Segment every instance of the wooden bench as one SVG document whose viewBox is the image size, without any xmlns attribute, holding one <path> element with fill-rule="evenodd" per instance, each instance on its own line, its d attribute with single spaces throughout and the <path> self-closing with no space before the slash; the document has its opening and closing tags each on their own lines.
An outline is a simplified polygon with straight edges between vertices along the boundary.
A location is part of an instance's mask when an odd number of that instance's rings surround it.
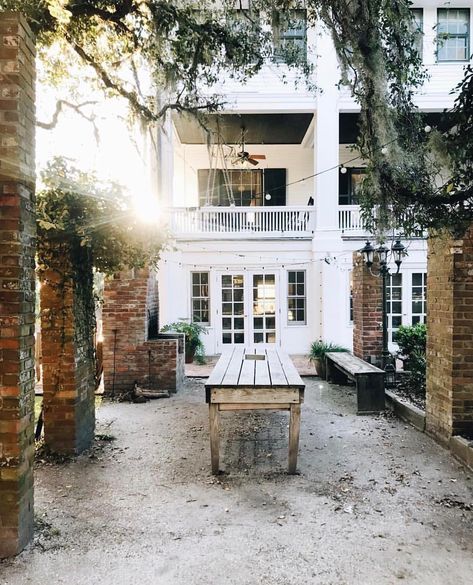
<svg viewBox="0 0 473 585">
<path fill-rule="evenodd" d="M 219 412 L 224 411 L 251 410 L 285 410 L 290 411 L 288 471 L 291 475 L 296 472 L 300 429 L 300 415 L 305 386 L 290 358 L 283 352 L 277 349 L 245 349 L 239 346 L 235 346 L 224 352 L 219 359 L 205 385 L 206 391 L 206 401 L 209 405 L 210 440 L 212 473 L 217 474 L 219 470 Z"/>
<path fill-rule="evenodd" d="M 357 393 L 357 414 L 369 414 L 378 413 L 385 410 L 384 371 L 347 352 L 328 352 L 326 355 L 326 361 L 327 381 L 339 384 L 346 383 L 347 378 L 355 382 Z"/>
</svg>

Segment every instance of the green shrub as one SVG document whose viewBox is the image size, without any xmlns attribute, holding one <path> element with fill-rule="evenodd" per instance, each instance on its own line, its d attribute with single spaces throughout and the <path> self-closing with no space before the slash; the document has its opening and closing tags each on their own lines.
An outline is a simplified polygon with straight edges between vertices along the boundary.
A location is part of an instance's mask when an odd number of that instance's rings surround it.
<svg viewBox="0 0 473 585">
<path fill-rule="evenodd" d="M 311 360 L 324 357 L 326 353 L 331 352 L 346 352 L 350 350 L 342 346 L 335 344 L 331 342 L 325 342 L 321 340 L 312 342 L 309 354 L 310 361 Z"/>
<path fill-rule="evenodd" d="M 195 358 L 198 364 L 205 364 L 205 353 L 204 346 L 200 338 L 200 334 L 207 334 L 207 328 L 196 323 L 185 321 L 187 320 L 179 320 L 181 321 L 174 322 L 164 326 L 161 330 L 163 333 L 168 332 L 185 333 L 186 352 L 187 351 L 195 352 Z"/>
<path fill-rule="evenodd" d="M 426 343 L 427 329 L 425 324 L 417 324 L 413 326 L 401 326 L 398 331 L 396 337 L 396 341 L 399 347 L 399 355 L 403 357 L 404 361 L 404 369 L 410 373 L 407 382 L 408 390 L 416 394 L 425 394 L 426 372 Z"/>
</svg>

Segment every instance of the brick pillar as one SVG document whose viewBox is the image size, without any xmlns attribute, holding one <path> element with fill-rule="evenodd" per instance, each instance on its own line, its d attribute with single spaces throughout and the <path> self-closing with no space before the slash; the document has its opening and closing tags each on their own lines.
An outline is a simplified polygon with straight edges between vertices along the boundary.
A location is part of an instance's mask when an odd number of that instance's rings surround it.
<svg viewBox="0 0 473 585">
<path fill-rule="evenodd" d="M 54 252 L 52 266 L 41 274 L 41 324 L 42 338 L 44 422 L 45 442 L 50 449 L 56 452 L 71 454 L 77 454 L 89 447 L 93 440 L 95 427 L 95 370 L 94 345 L 95 311 L 92 286 L 92 270 L 87 250 L 83 248 L 74 251 L 74 255 L 83 254 L 83 261 L 78 264 L 84 269 L 79 273 L 75 273 L 71 261 L 71 251 L 67 245 L 53 244 Z"/>
<path fill-rule="evenodd" d="M 382 278 L 373 276 L 365 264 L 361 253 L 354 251 L 353 258 L 353 349 L 354 355 L 372 363 L 379 365 L 381 361 L 382 349 Z M 375 263 L 371 269 L 377 275 L 378 267 Z"/>
<path fill-rule="evenodd" d="M 176 393 L 184 379 L 184 335 L 158 334 L 158 318 L 159 304 L 156 272 L 148 270 L 130 270 L 124 271 L 105 281 L 103 313 L 103 359 L 105 392 L 110 395 L 122 394 L 132 389 L 135 383 L 149 390 L 166 390 Z"/>
<path fill-rule="evenodd" d="M 34 350 L 35 282 L 34 266 L 35 238 L 34 184 L 35 180 L 34 155 L 34 119 L 35 55 L 34 40 L 24 19 L 16 13 L 0 13 L 0 126 L 1 130 L 0 161 L 0 559 L 20 552 L 33 536 L 33 469 L 34 447 Z"/>
<path fill-rule="evenodd" d="M 130 390 L 135 382 L 145 382 L 151 375 L 152 361 L 161 361 L 162 357 L 149 354 L 152 348 L 146 345 L 148 339 L 156 337 L 158 325 L 158 304 L 156 276 L 155 272 L 147 270 L 129 270 L 120 273 L 105 281 L 103 316 L 103 331 L 104 341 L 103 348 L 104 382 L 105 390 L 108 395 L 116 395 Z"/>
<path fill-rule="evenodd" d="M 461 240 L 454 240 L 446 236 L 429 238 L 427 297 L 427 381 L 426 420 L 427 430 L 441 440 L 448 440 L 450 436 L 457 434 L 473 435 L 473 226 Z"/>
</svg>

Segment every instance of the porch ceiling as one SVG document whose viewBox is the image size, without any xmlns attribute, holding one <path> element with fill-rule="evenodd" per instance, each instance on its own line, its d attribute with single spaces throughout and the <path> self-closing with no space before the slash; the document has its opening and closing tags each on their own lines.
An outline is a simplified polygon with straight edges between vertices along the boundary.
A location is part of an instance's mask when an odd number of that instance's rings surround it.
<svg viewBox="0 0 473 585">
<path fill-rule="evenodd" d="M 279 114 L 230 114 L 208 115 L 207 120 L 208 128 L 214 131 L 218 128 L 224 143 L 229 144 L 236 144 L 240 142 L 242 125 L 245 129 L 245 143 L 250 144 L 301 144 L 313 118 L 313 113 L 281 113 Z M 206 134 L 195 119 L 189 115 L 175 114 L 173 119 L 181 144 L 206 144 Z"/>
</svg>

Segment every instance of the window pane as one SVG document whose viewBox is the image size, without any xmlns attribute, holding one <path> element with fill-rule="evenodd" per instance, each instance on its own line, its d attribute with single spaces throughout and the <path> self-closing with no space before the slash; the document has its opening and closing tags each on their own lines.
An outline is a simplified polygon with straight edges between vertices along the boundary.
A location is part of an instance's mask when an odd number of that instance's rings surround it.
<svg viewBox="0 0 473 585">
<path fill-rule="evenodd" d="M 238 344 L 239 343 L 244 343 L 244 333 L 240 333 L 240 332 L 234 334 L 234 343 Z"/>
<path fill-rule="evenodd" d="M 209 277 L 209 272 L 193 272 L 191 275 L 191 283 L 192 281 L 191 293 L 192 321 L 200 323 L 209 323 L 209 289 L 208 284 L 201 284 L 205 281 L 208 283 Z"/>
<path fill-rule="evenodd" d="M 469 9 L 438 9 L 437 42 L 437 53 L 438 61 L 463 61 L 468 59 L 469 55 L 469 27 L 470 13 Z"/>
<path fill-rule="evenodd" d="M 242 318 L 235 318 L 234 321 L 234 329 L 237 330 L 243 330 L 244 328 L 244 319 Z"/>
</svg>

